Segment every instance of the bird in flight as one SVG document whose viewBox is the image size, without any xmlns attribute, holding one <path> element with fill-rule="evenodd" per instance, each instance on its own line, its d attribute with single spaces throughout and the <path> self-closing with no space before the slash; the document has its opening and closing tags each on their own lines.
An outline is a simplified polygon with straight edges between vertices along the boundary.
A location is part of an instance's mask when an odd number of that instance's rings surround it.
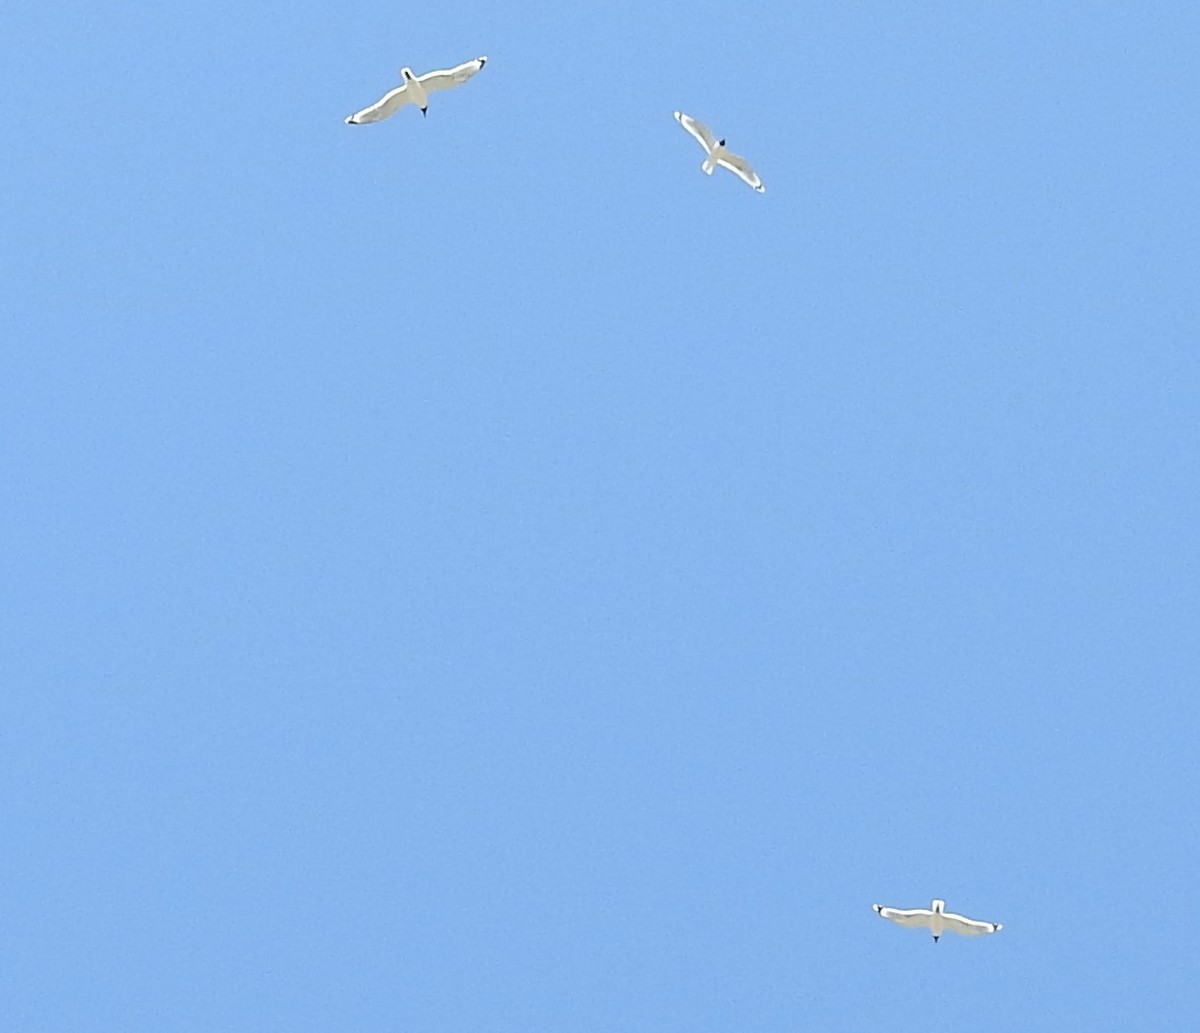
<svg viewBox="0 0 1200 1033">
<path fill-rule="evenodd" d="M 930 929 L 935 943 L 945 931 L 971 936 L 993 933 L 1003 928 L 1001 924 L 971 919 L 962 915 L 945 911 L 945 900 L 934 899 L 931 909 L 898 909 L 872 904 L 873 910 L 882 917 L 902 926 L 925 928 Z"/>
<path fill-rule="evenodd" d="M 460 85 L 470 79 L 482 69 L 487 60 L 485 55 L 450 69 L 429 72 L 419 77 L 415 76 L 409 67 L 402 68 L 400 72 L 403 84 L 387 93 L 377 102 L 345 119 L 346 124 L 354 125 L 381 121 L 390 117 L 407 104 L 415 104 L 425 116 L 428 103 L 428 94 Z"/>
<path fill-rule="evenodd" d="M 718 141 L 710 129 L 704 124 L 684 113 L 677 111 L 673 115 L 688 133 L 698 141 L 705 151 L 706 157 L 701 167 L 706 174 L 711 176 L 717 164 L 729 170 L 758 192 L 765 193 L 765 187 L 757 174 L 744 158 L 728 150 L 724 139 Z"/>
</svg>

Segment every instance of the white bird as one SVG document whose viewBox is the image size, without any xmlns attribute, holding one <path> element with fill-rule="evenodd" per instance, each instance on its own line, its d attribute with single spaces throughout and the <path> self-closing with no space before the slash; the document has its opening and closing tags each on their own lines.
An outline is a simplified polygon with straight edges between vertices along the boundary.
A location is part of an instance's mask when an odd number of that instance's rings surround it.
<svg viewBox="0 0 1200 1033">
<path fill-rule="evenodd" d="M 956 913 L 944 912 L 945 900 L 935 899 L 932 903 L 932 909 L 919 909 L 903 910 L 872 904 L 873 910 L 882 917 L 902 926 L 927 928 L 931 931 L 935 943 L 945 930 L 971 936 L 997 932 L 1003 927 L 1002 924 L 970 919 Z"/>
<path fill-rule="evenodd" d="M 425 116 L 428 103 L 428 94 L 460 85 L 470 79 L 482 69 L 487 60 L 485 55 L 447 70 L 438 70 L 416 77 L 408 66 L 399 71 L 404 84 L 387 93 L 376 103 L 346 118 L 344 123 L 354 125 L 381 121 L 393 115 L 402 107 L 410 103 L 417 105 Z"/>
<path fill-rule="evenodd" d="M 676 111 L 674 116 L 688 133 L 698 141 L 706 152 L 706 158 L 702 165 L 702 171 L 711 176 L 717 164 L 729 170 L 758 192 L 765 193 L 765 187 L 757 174 L 745 159 L 733 153 L 726 148 L 724 139 L 718 141 L 707 126 L 686 114 Z"/>
</svg>

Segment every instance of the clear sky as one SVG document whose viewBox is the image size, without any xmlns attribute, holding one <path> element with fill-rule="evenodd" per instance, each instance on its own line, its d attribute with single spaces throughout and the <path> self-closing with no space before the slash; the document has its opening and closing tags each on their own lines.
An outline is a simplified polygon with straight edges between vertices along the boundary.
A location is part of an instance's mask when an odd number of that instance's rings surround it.
<svg viewBox="0 0 1200 1033">
<path fill-rule="evenodd" d="M 6 11 L 0 44 L 3 300 L 0 315 L 0 1026 L 16 1031 L 666 1031 L 1183 1029 L 1198 1016 L 1200 525 L 1200 10 L 1195 3 L 425 3 L 24 3 Z M 490 63 L 471 83 L 376 126 L 341 122 L 397 83 L 401 64 L 422 72 L 487 54 Z M 930 900 L 1006 926 L 998 936 L 941 941 L 878 920 L 869 905 L 927 906 Z M 699 170 L 703 152 L 671 118 L 677 108 L 704 120 L 759 169 L 768 193 Z"/>
</svg>

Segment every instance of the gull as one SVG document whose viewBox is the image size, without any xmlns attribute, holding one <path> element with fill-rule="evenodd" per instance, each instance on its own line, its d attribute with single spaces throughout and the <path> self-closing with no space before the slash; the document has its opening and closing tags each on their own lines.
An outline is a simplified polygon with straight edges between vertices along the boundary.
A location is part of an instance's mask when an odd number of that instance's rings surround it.
<svg viewBox="0 0 1200 1033">
<path fill-rule="evenodd" d="M 929 928 L 936 943 L 944 930 L 971 936 L 997 932 L 1002 928 L 1002 924 L 970 919 L 956 913 L 944 912 L 945 900 L 933 899 L 931 909 L 919 909 L 903 910 L 872 904 L 873 910 L 881 916 L 902 926 Z"/>
<path fill-rule="evenodd" d="M 674 116 L 688 133 L 698 141 L 706 152 L 706 158 L 702 165 L 702 171 L 711 176 L 715 167 L 719 165 L 731 171 L 758 192 L 765 193 L 765 187 L 757 174 L 745 159 L 733 153 L 726 148 L 724 139 L 718 141 L 707 126 L 686 114 L 676 111 Z"/>
<path fill-rule="evenodd" d="M 470 79 L 482 69 L 487 60 L 485 55 L 450 69 L 432 71 L 417 78 L 408 66 L 399 71 L 404 84 L 387 93 L 376 103 L 346 118 L 345 123 L 351 125 L 378 122 L 390 117 L 403 106 L 410 103 L 416 104 L 425 116 L 428 103 L 428 94 L 460 85 Z"/>
</svg>

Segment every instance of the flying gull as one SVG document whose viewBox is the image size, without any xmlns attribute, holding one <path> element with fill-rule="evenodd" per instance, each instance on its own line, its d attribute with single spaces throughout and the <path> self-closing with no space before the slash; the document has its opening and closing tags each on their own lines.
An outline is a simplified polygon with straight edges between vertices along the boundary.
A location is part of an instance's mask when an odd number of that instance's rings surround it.
<svg viewBox="0 0 1200 1033">
<path fill-rule="evenodd" d="M 733 153 L 726 148 L 724 139 L 718 141 L 707 126 L 686 114 L 676 111 L 674 116 L 688 133 L 698 141 L 707 153 L 701 169 L 710 177 L 717 165 L 729 170 L 758 192 L 765 193 L 765 187 L 757 174 L 745 159 Z"/>
<path fill-rule="evenodd" d="M 944 910 L 945 900 L 935 899 L 932 903 L 932 909 L 897 909 L 874 904 L 872 909 L 881 916 L 901 926 L 927 928 L 931 931 L 935 943 L 945 931 L 971 936 L 997 932 L 1002 928 L 1001 924 L 971 919 Z"/>
<path fill-rule="evenodd" d="M 428 105 L 428 94 L 460 85 L 470 79 L 482 69 L 487 60 L 485 55 L 450 69 L 433 71 L 416 78 L 409 67 L 402 68 L 400 72 L 403 84 L 387 93 L 376 103 L 346 118 L 345 123 L 350 125 L 377 122 L 390 117 L 407 104 L 416 104 L 424 116 Z"/>
</svg>

